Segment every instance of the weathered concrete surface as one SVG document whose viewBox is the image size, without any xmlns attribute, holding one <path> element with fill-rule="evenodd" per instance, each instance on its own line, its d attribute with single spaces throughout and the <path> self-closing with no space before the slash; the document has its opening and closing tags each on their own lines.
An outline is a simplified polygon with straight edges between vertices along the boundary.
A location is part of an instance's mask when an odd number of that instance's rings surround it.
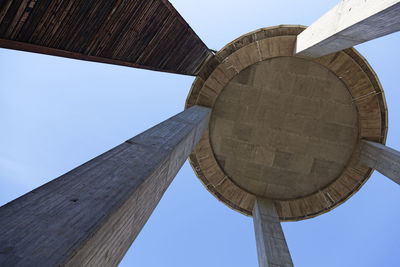
<svg viewBox="0 0 400 267">
<path fill-rule="evenodd" d="M 370 168 L 361 163 L 351 142 L 346 143 L 351 147 L 337 146 L 351 135 L 346 134 L 350 121 L 359 122 L 355 138 L 381 142 L 385 141 L 387 133 L 387 108 L 383 90 L 376 75 L 366 60 L 353 48 L 317 58 L 301 58 L 293 56 L 297 35 L 305 29 L 302 25 L 282 25 L 277 27 L 264 28 L 244 35 L 228 44 L 205 63 L 195 81 L 187 98 L 186 108 L 196 104 L 213 108 L 210 126 L 194 151 L 190 156 L 190 162 L 197 176 L 211 193 L 223 203 L 237 211 L 251 216 L 256 195 L 269 199 L 273 199 L 281 221 L 296 221 L 314 217 L 333 209 L 345 201 L 361 188 L 372 172 Z M 318 173 L 314 193 L 290 197 L 287 193 L 293 194 L 305 188 L 299 188 L 305 180 L 297 179 L 296 184 L 292 183 L 293 171 L 301 171 L 299 164 L 307 162 L 301 159 L 310 154 L 316 156 L 311 167 L 314 173 Z M 342 173 L 329 183 L 330 178 L 334 177 L 335 162 L 346 159 L 346 149 L 351 149 L 351 157 L 346 163 Z M 276 193 L 286 193 L 286 199 L 271 195 L 271 183 L 266 187 L 258 181 L 271 182 L 274 173 Z M 349 108 L 342 105 L 347 103 L 355 106 L 357 114 L 352 113 Z M 233 152 L 233 161 L 224 157 Z M 347 100 L 339 96 L 349 94 L 351 98 Z M 272 64 L 267 68 L 258 65 L 269 64 L 268 60 Z M 273 168 L 260 168 L 260 163 Z M 287 189 L 276 188 L 283 184 Z M 341 86 L 332 83 L 335 79 Z M 213 117 L 217 117 L 213 127 Z M 261 194 L 268 191 L 268 195 Z"/>
<path fill-rule="evenodd" d="M 277 57 L 262 61 L 252 65 L 239 73 L 226 85 L 216 100 L 210 120 L 210 139 L 215 156 L 222 169 L 235 183 L 249 192 L 264 198 L 284 200 L 307 196 L 321 190 L 337 179 L 343 171 L 349 160 L 358 141 L 358 116 L 356 107 L 344 82 L 328 69 L 312 61 L 296 57 Z"/>
<path fill-rule="evenodd" d="M 120 261 L 142 228 L 176 174 L 207 128 L 210 109 L 199 106 L 195 106 L 171 118 L 50 182 L 11 202 L 0 208 L 0 266 L 116 266 Z"/>
<path fill-rule="evenodd" d="M 259 264 L 260 267 L 293 267 L 293 263 L 290 254 L 275 206 L 276 205 L 272 201 L 262 198 L 257 198 L 254 205 L 253 214 L 254 223 L 257 247 L 257 251 Z"/>
<path fill-rule="evenodd" d="M 363 163 L 370 167 L 375 169 L 395 182 L 400 185 L 400 152 L 379 143 L 369 141 L 365 140 L 361 140 L 360 159 Z"/>
<path fill-rule="evenodd" d="M 337 5 L 300 34 L 298 36 L 295 50 L 295 54 L 312 57 L 318 57 L 342 50 L 373 39 L 395 32 L 400 30 L 400 0 L 343 0 Z"/>
</svg>

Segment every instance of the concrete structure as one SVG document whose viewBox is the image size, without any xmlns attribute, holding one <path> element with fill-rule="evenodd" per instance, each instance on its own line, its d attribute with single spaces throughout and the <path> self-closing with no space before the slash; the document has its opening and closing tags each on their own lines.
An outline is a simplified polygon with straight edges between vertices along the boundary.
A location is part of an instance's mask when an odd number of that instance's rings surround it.
<svg viewBox="0 0 400 267">
<path fill-rule="evenodd" d="M 262 198 L 257 198 L 254 205 L 253 214 L 255 233 L 256 237 L 258 260 L 260 266 L 269 267 L 279 266 L 286 267 L 293 267 L 293 263 L 289 251 L 275 206 L 273 202 Z"/>
<path fill-rule="evenodd" d="M 295 57 L 293 53 L 297 36 L 306 28 L 301 26 L 281 26 L 265 28 L 242 36 L 225 46 L 204 64 L 192 86 L 185 106 L 200 105 L 210 107 L 212 111 L 209 128 L 190 157 L 190 163 L 199 178 L 211 193 L 228 206 L 254 218 L 259 261 L 260 266 L 291 266 L 291 261 L 284 237 L 276 224 L 280 221 L 295 221 L 313 217 L 328 211 L 344 202 L 362 186 L 372 173 L 372 169 L 360 162 L 358 152 L 363 138 L 384 144 L 387 132 L 387 110 L 382 88 L 377 77 L 365 59 L 353 48 L 315 59 Z M 263 211 L 271 217 L 262 217 Z"/>
<path fill-rule="evenodd" d="M 261 29 L 242 36 L 227 45 L 206 62 L 193 84 L 186 103 L 187 107 L 200 105 L 212 108 L 210 127 L 190 157 L 190 161 L 198 177 L 217 198 L 235 210 L 251 216 L 256 196 L 274 200 L 281 221 L 295 221 L 313 217 L 328 211 L 342 203 L 358 190 L 371 174 L 372 169 L 359 162 L 356 150 L 362 138 L 384 143 L 387 132 L 387 110 L 382 88 L 375 74 L 367 62 L 353 48 L 316 59 L 303 59 L 292 55 L 297 36 L 305 27 L 288 25 Z"/>
<path fill-rule="evenodd" d="M 167 188 L 201 137 L 208 124 L 210 110 L 207 108 L 195 106 L 161 123 L 58 178 L 3 206 L 0 210 L 0 266 L 116 266 L 120 261 L 146 222 Z"/>
<path fill-rule="evenodd" d="M 318 57 L 339 51 L 400 30 L 400 0 L 343 0 L 336 6 L 319 19 L 298 36 L 295 52 L 298 55 L 313 57 Z"/>
<path fill-rule="evenodd" d="M 377 1 L 345 0 L 308 28 L 298 25 L 284 25 L 260 29 L 242 36 L 228 44 L 213 55 L 167 0 L 107 1 L 92 1 L 93 6 L 82 0 L 73 2 L 63 1 L 3 1 L 0 5 L 0 46 L 48 54 L 196 76 L 186 102 L 186 111 L 158 125 L 51 182 L 0 208 L 0 265 L 28 266 L 81 265 L 116 266 L 141 229 L 188 155 L 195 173 L 213 195 L 228 206 L 248 216 L 253 216 L 260 267 L 271 266 L 294 266 L 279 221 L 298 221 L 325 213 L 343 203 L 362 187 L 375 168 L 399 184 L 399 153 L 384 146 L 387 134 L 387 108 L 381 84 L 368 62 L 351 46 L 395 31 L 400 29 L 400 1 L 386 0 Z"/>
<path fill-rule="evenodd" d="M 398 184 L 400 185 L 400 152 L 378 143 L 366 140 L 362 140 L 362 145 L 360 151 L 360 159 L 363 163 L 371 168 L 375 169 Z"/>
</svg>

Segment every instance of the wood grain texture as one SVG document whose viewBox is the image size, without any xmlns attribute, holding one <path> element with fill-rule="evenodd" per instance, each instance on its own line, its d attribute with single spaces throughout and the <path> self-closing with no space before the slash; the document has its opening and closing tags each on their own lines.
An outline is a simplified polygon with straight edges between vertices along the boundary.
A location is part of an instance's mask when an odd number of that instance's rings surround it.
<svg viewBox="0 0 400 267">
<path fill-rule="evenodd" d="M 211 53 L 207 47 L 194 32 L 187 23 L 167 0 L 132 0 L 126 1 L 118 0 L 102 1 L 90 0 L 77 0 L 73 1 L 59 0 L 19 0 L 15 1 L 5 0 L 0 3 L 0 47 L 99 62 L 190 75 L 195 75 L 203 62 Z"/>
<path fill-rule="evenodd" d="M 186 107 L 198 104 L 209 107 L 214 109 L 216 101 L 221 93 L 236 76 L 249 67 L 260 62 L 279 57 L 292 57 L 297 35 L 304 30 L 305 26 L 293 25 L 282 25 L 274 27 L 265 28 L 246 34 L 230 43 L 206 61 L 195 80 L 186 101 Z M 368 63 L 355 49 L 351 48 L 340 52 L 315 59 L 306 59 L 327 69 L 340 79 L 350 94 L 352 105 L 356 106 L 358 121 L 358 140 L 365 139 L 385 144 L 387 132 L 387 109 L 383 90 L 376 75 Z M 283 200 L 275 199 L 275 205 L 281 220 L 286 221 L 296 221 L 314 217 L 331 210 L 344 202 L 362 187 L 371 174 L 373 170 L 360 162 L 355 152 L 359 145 L 358 141 L 355 149 L 345 165 L 343 172 L 332 182 L 315 192 L 302 197 Z M 217 160 L 211 142 L 212 133 L 209 128 L 190 157 L 190 162 L 198 177 L 210 192 L 218 199 L 235 210 L 247 215 L 251 216 L 257 192 L 250 192 L 238 184 L 226 173 Z M 329 146 L 323 148 L 310 146 L 309 149 L 330 152 Z"/>
<path fill-rule="evenodd" d="M 7 204 L 0 208 L 0 266 L 117 266 L 120 261 L 146 222 L 167 188 L 201 137 L 208 124 L 210 109 L 195 106 L 161 123 L 56 179 Z"/>
</svg>

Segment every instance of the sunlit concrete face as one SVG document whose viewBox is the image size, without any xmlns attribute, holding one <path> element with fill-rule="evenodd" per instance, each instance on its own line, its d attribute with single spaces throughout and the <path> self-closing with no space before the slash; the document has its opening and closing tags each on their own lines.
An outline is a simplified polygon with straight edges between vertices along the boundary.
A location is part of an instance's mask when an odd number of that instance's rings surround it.
<svg viewBox="0 0 400 267">
<path fill-rule="evenodd" d="M 305 59 L 293 57 L 277 57 L 254 64 L 242 71 L 229 82 L 219 95 L 215 103 L 210 123 L 210 137 L 213 150 L 219 164 L 224 171 L 236 184 L 253 194 L 272 199 L 291 199 L 312 194 L 334 181 L 342 172 L 354 150 L 358 139 L 358 122 L 357 111 L 350 94 L 343 82 L 329 70 L 323 66 Z"/>
</svg>

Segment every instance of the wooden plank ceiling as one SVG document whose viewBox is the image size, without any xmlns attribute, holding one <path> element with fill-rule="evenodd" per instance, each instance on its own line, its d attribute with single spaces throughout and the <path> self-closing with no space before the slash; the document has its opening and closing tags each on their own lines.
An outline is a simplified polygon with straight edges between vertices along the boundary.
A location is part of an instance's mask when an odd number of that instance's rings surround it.
<svg viewBox="0 0 400 267">
<path fill-rule="evenodd" d="M 195 75 L 200 66 L 210 53 L 207 47 L 194 32 L 187 23 L 167 0 L 0 0 L 0 47 L 86 60 L 162 71 L 190 75 Z"/>
</svg>

